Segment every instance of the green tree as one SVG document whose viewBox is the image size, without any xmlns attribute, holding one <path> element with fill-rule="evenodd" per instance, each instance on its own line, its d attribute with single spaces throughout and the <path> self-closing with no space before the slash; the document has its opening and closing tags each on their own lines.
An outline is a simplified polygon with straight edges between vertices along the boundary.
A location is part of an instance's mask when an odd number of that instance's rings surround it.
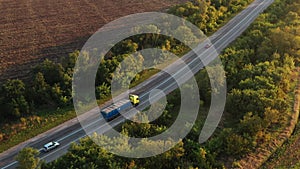
<svg viewBox="0 0 300 169">
<path fill-rule="evenodd" d="M 51 86 L 55 84 L 56 83 L 63 83 L 64 69 L 61 64 L 57 64 L 47 59 L 43 62 L 43 63 L 34 68 L 33 71 L 35 73 L 41 72 L 43 75 L 47 84 L 51 85 Z"/>
<path fill-rule="evenodd" d="M 18 162 L 18 169 L 36 169 L 40 168 L 39 163 L 40 163 L 40 159 L 37 156 L 39 155 L 39 151 L 35 149 L 28 147 L 21 150 L 16 157 L 16 159 Z"/>
<path fill-rule="evenodd" d="M 54 104 L 51 97 L 50 92 L 50 88 L 51 88 L 49 84 L 47 84 L 43 75 L 41 72 L 38 72 L 35 76 L 34 80 L 33 81 L 33 85 L 29 94 L 32 101 L 34 102 L 35 106 L 38 106 L 48 104 L 52 105 Z"/>
<path fill-rule="evenodd" d="M 50 92 L 52 100 L 56 103 L 56 105 L 62 106 L 67 105 L 70 101 L 71 98 L 65 95 L 63 90 L 61 88 L 59 84 L 55 83 L 53 86 L 52 88 L 51 86 L 51 92 Z"/>
<path fill-rule="evenodd" d="M 110 83 L 112 78 L 111 73 L 112 75 L 113 70 L 110 70 L 114 68 L 115 67 L 111 67 L 110 63 L 113 61 L 109 60 L 104 60 L 103 58 L 100 62 L 100 64 L 97 72 L 96 77 L 95 85 L 98 86 L 104 83 Z"/>
<path fill-rule="evenodd" d="M 62 66 L 66 69 L 72 69 L 74 68 L 78 57 L 80 53 L 81 52 L 77 50 L 73 52 L 68 55 L 67 57 L 63 58 L 62 62 Z"/>
<path fill-rule="evenodd" d="M 190 162 L 192 166 L 193 166 L 204 169 L 218 168 L 222 168 L 222 164 L 219 163 L 216 158 L 217 154 L 215 153 L 211 153 L 209 149 L 203 146 L 192 140 L 186 139 L 184 141 L 184 145 L 185 153 L 183 159 Z"/>
<path fill-rule="evenodd" d="M 71 144 L 70 148 L 68 153 L 61 157 L 56 160 L 55 161 L 45 165 L 46 166 L 42 168 L 50 168 L 48 169 L 57 168 L 110 168 L 110 166 L 112 166 L 115 161 L 114 159 L 114 155 L 108 152 L 104 149 L 100 147 L 96 144 L 88 137 L 85 138 L 79 140 L 81 141 L 78 144 L 76 143 Z"/>
<path fill-rule="evenodd" d="M 96 95 L 97 99 L 101 99 L 105 98 L 111 94 L 111 90 L 109 85 L 105 83 L 104 83 L 101 85 L 96 87 Z"/>
<path fill-rule="evenodd" d="M 240 135 L 235 133 L 231 133 L 231 135 L 228 135 L 225 140 L 225 152 L 227 155 L 231 155 L 237 157 L 241 157 L 243 154 L 248 153 L 253 149 L 255 148 L 256 144 L 257 143 L 250 138 L 252 137 L 245 134 L 246 135 Z"/>
<path fill-rule="evenodd" d="M 136 52 L 138 50 L 139 44 L 135 42 L 131 39 L 128 39 L 124 40 L 114 46 L 111 51 L 112 51 L 112 54 L 110 55 L 106 55 L 104 59 L 111 59 L 116 56 L 124 54 L 128 54 Z"/>
<path fill-rule="evenodd" d="M 140 77 L 135 75 L 143 70 L 143 65 L 144 59 L 142 55 L 140 54 L 135 55 L 137 56 L 127 55 L 127 54 L 122 57 L 126 59 L 116 68 L 113 79 L 114 78 L 115 81 L 114 81 L 117 87 L 117 89 L 121 89 L 125 88 L 127 89 L 131 82 L 134 81 L 139 80 L 137 79 Z"/>
<path fill-rule="evenodd" d="M 5 102 L 2 102 L 3 105 L 0 107 L 4 107 L 3 111 L 7 113 L 3 115 L 6 116 L 19 117 L 21 116 L 29 113 L 29 105 L 25 97 L 25 88 L 26 90 L 25 85 L 23 82 L 23 81 L 17 79 L 15 80 L 7 80 L 2 86 L 2 90 L 1 90 L 3 94 L 3 98 L 5 98 Z"/>
<path fill-rule="evenodd" d="M 141 166 L 145 168 L 155 168 L 159 169 L 170 168 L 177 168 L 179 164 L 179 161 L 184 154 L 183 142 L 181 141 L 180 140 L 176 146 L 165 152 L 161 154 L 147 158 L 141 158 L 136 160 L 137 166 Z M 171 140 L 163 140 L 151 141 L 146 139 L 142 139 L 138 144 L 135 150 L 138 156 L 147 153 L 153 153 L 158 152 L 167 145 L 173 143 L 174 141 L 170 139 Z"/>
</svg>

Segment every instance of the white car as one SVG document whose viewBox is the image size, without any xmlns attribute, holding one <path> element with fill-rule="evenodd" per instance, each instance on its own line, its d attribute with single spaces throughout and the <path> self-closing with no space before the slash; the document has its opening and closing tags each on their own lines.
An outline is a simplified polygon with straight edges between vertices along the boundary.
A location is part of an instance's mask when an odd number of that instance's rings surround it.
<svg viewBox="0 0 300 169">
<path fill-rule="evenodd" d="M 209 43 L 205 45 L 205 49 L 207 49 L 211 47 L 212 45 L 213 44 Z"/>
<path fill-rule="evenodd" d="M 52 142 L 54 141 L 50 142 L 44 145 L 43 148 L 44 151 L 47 152 L 59 146 L 60 144 L 57 142 Z"/>
</svg>

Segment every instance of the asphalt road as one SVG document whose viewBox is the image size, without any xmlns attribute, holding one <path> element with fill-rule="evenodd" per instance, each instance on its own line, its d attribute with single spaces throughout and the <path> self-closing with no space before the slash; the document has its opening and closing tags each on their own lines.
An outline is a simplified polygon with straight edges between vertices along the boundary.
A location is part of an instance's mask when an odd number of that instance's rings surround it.
<svg viewBox="0 0 300 169">
<path fill-rule="evenodd" d="M 205 43 L 199 45 L 195 50 L 198 56 L 198 57 L 192 52 L 185 55 L 183 59 L 191 70 L 196 73 L 206 65 L 216 58 L 216 54 L 210 54 L 214 52 L 213 46 L 217 52 L 220 52 L 234 40 L 254 21 L 257 16 L 273 2 L 273 0 L 256 0 L 240 13 L 232 19 L 209 38 L 212 44 L 210 48 L 205 49 Z M 77 141 L 86 135 L 77 119 L 72 119 L 74 120 L 65 123 L 49 131 L 27 141 L 11 149 L 0 154 L 0 167 L 4 168 L 15 168 L 19 164 L 14 159 L 19 150 L 25 147 L 32 147 L 40 150 L 44 144 L 50 141 L 57 141 L 61 144 L 59 147 L 47 153 L 40 152 L 39 157 L 47 162 L 53 161 L 54 160 L 67 152 L 67 150 L 71 143 Z M 142 109 L 146 107 L 150 104 L 148 100 L 151 89 L 162 89 L 166 94 L 178 88 L 178 86 L 174 79 L 167 74 L 163 73 L 159 73 L 138 86 L 134 89 L 140 95 L 141 103 L 137 109 Z M 85 118 L 89 123 L 88 127 L 97 130 L 100 128 L 103 132 L 107 131 L 110 127 L 104 120 L 96 108 L 84 114 L 81 118 Z M 179 64 L 180 65 L 171 65 L 170 68 L 178 77 L 184 77 L 186 73 L 187 69 Z M 111 126 L 115 126 L 123 122 L 125 119 L 120 116 L 109 123 Z M 107 102 L 104 107 L 110 104 L 112 102 Z M 204 59 L 200 60 L 199 55 Z M 104 125 L 98 125 L 99 123 Z"/>
</svg>

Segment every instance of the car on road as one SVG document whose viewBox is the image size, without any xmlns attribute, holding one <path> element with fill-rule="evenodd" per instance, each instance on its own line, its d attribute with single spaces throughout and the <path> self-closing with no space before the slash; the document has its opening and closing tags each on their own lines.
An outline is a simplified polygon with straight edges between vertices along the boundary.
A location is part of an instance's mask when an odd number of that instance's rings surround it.
<svg viewBox="0 0 300 169">
<path fill-rule="evenodd" d="M 212 44 L 210 43 L 209 43 L 205 45 L 205 49 L 206 49 L 210 48 Z"/>
<path fill-rule="evenodd" d="M 60 144 L 57 142 L 52 141 L 48 143 L 43 146 L 44 153 L 45 152 L 47 152 L 53 149 L 58 147 Z"/>
</svg>

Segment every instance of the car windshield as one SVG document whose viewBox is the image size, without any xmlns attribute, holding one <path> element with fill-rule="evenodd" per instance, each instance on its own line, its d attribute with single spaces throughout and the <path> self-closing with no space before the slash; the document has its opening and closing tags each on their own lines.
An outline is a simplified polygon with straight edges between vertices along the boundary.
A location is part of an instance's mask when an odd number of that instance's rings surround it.
<svg viewBox="0 0 300 169">
<path fill-rule="evenodd" d="M 50 142 L 45 145 L 43 146 L 45 147 L 49 147 L 54 145 L 54 143 L 52 142 Z"/>
</svg>

